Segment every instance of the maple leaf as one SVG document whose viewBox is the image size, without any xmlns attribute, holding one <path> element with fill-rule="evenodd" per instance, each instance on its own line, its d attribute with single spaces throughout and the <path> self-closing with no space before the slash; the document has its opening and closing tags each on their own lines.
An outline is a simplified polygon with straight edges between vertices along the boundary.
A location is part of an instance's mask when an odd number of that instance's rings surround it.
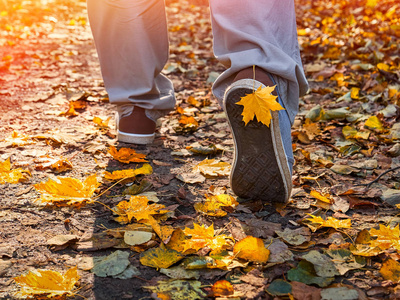
<svg viewBox="0 0 400 300">
<path fill-rule="evenodd" d="M 0 163 L 0 184 L 9 183 L 15 184 L 21 182 L 27 181 L 29 176 L 30 176 L 30 172 L 26 170 L 19 168 L 11 170 L 11 166 L 10 159 L 5 160 L 7 161 L 1 162 Z"/>
<path fill-rule="evenodd" d="M 225 235 L 221 235 L 215 236 L 214 230 L 214 226 L 212 225 L 207 228 L 206 229 L 204 223 L 201 227 L 199 224 L 194 223 L 194 229 L 186 228 L 183 230 L 186 235 L 191 237 L 190 239 L 185 241 L 184 246 L 184 251 L 193 250 L 197 251 L 205 247 L 208 247 L 215 252 L 225 249 L 228 245 L 226 239 L 229 238 Z"/>
<path fill-rule="evenodd" d="M 42 182 L 33 186 L 36 188 L 36 189 L 41 195 L 40 199 L 42 203 L 50 203 L 58 206 L 71 205 L 79 207 L 83 205 L 88 202 L 89 203 L 94 202 L 91 198 L 93 194 L 99 185 L 97 181 L 96 175 L 91 175 L 82 182 L 78 179 L 66 177 L 57 177 L 57 181 L 50 179 L 46 182 Z"/>
<path fill-rule="evenodd" d="M 118 204 L 114 210 L 119 216 L 115 219 L 122 224 L 130 223 L 134 217 L 137 221 L 148 220 L 153 214 L 164 214 L 168 212 L 168 210 L 162 210 L 166 206 L 159 204 L 154 204 L 148 205 L 149 200 L 146 196 L 142 196 L 136 195 L 138 196 L 131 196 L 129 201 L 122 201 Z"/>
<path fill-rule="evenodd" d="M 140 162 L 147 162 L 144 158 L 147 156 L 144 154 L 138 153 L 134 150 L 129 148 L 121 148 L 118 150 L 113 146 L 111 146 L 109 152 L 113 157 L 115 159 L 123 163 Z"/>
<path fill-rule="evenodd" d="M 243 110 L 242 114 L 245 125 L 256 117 L 258 121 L 264 124 L 269 127 L 272 118 L 271 111 L 277 111 L 285 109 L 276 101 L 277 97 L 271 94 L 274 90 L 276 86 L 262 88 L 261 85 L 256 91 L 241 98 L 241 100 L 235 104 L 243 105 Z"/>
<path fill-rule="evenodd" d="M 171 237 L 172 233 L 173 235 L 174 229 L 170 226 L 162 226 L 151 216 L 149 216 L 148 221 L 154 231 L 163 242 L 165 244 L 166 244 L 170 241 Z"/>
<path fill-rule="evenodd" d="M 182 128 L 186 131 L 194 131 L 198 128 L 199 124 L 198 123 L 194 118 L 195 117 L 189 117 L 182 115 L 179 120 L 179 123 Z"/>
<path fill-rule="evenodd" d="M 399 225 L 393 228 L 390 228 L 390 226 L 385 226 L 381 224 L 380 224 L 378 229 L 376 229 L 372 228 L 369 232 L 372 237 L 376 237 L 376 239 L 371 239 L 369 243 L 373 247 L 378 247 L 383 250 L 390 249 L 388 248 L 393 247 L 400 251 L 400 232 Z"/>
<path fill-rule="evenodd" d="M 111 119 L 111 117 L 110 117 L 105 120 L 104 120 L 101 118 L 96 116 L 94 117 L 93 118 L 93 122 L 101 128 L 108 128 L 109 126 L 108 124 Z"/>
<path fill-rule="evenodd" d="M 392 259 L 389 258 L 389 259 L 385 261 L 382 265 L 382 267 L 380 270 L 380 272 L 382 276 L 385 280 L 390 280 L 393 282 L 399 282 L 400 280 L 400 262 L 399 264 L 396 260 Z"/>
<path fill-rule="evenodd" d="M 5 139 L 5 141 L 13 147 L 17 147 L 35 143 L 31 139 L 31 137 L 21 134 L 16 131 L 13 131 L 11 135 L 11 137 Z"/>
<path fill-rule="evenodd" d="M 205 159 L 194 167 L 193 170 L 196 172 L 200 172 L 204 175 L 213 176 L 228 176 L 231 168 L 230 164 L 226 162 L 222 162 L 214 159 Z"/>
<path fill-rule="evenodd" d="M 203 203 L 198 203 L 194 204 L 194 208 L 199 212 L 204 213 L 210 216 L 221 217 L 228 215 L 226 211 L 222 210 L 222 207 L 235 207 L 239 204 L 232 196 L 224 194 L 220 194 L 220 195 L 211 196 L 211 197 L 206 196 L 207 200 Z"/>
<path fill-rule="evenodd" d="M 309 195 L 323 202 L 331 204 L 332 203 L 333 203 L 332 199 L 330 194 L 322 194 L 319 192 L 315 190 L 312 190 Z"/>
<path fill-rule="evenodd" d="M 64 275 L 63 275 L 58 272 L 50 270 L 40 270 L 30 271 L 28 274 L 13 278 L 17 284 L 21 286 L 21 290 L 18 292 L 23 296 L 45 296 L 48 298 L 52 298 L 64 296 L 69 296 L 74 294 L 72 290 L 79 279 L 80 278 L 77 272 L 77 266 L 66 271 Z"/>
<path fill-rule="evenodd" d="M 161 244 L 159 248 L 151 249 L 144 252 L 140 255 L 140 261 L 143 265 L 155 268 L 157 269 L 162 268 L 167 268 L 174 264 L 183 258 L 185 256 L 176 251 L 171 249 L 165 248 L 164 244 Z"/>
<path fill-rule="evenodd" d="M 44 156 L 34 160 L 34 162 L 38 164 L 35 168 L 37 170 L 51 169 L 57 173 L 60 173 L 69 170 L 71 170 L 73 167 L 72 163 L 67 159 L 65 158 L 55 158 L 45 155 L 47 156 Z"/>
<path fill-rule="evenodd" d="M 139 175 L 145 175 L 152 174 L 153 170 L 150 164 L 144 164 L 142 167 L 135 169 L 120 170 L 114 171 L 112 173 L 105 171 L 104 174 L 104 178 L 108 180 L 115 181 L 117 181 L 126 178 L 126 179 L 131 178 L 133 178 Z"/>
<path fill-rule="evenodd" d="M 313 231 L 315 231 L 320 228 L 325 227 L 329 227 L 337 229 L 342 228 L 351 228 L 351 219 L 349 219 L 339 220 L 332 217 L 328 217 L 327 220 L 325 220 L 318 216 L 310 215 L 311 218 L 304 220 L 311 223 L 309 224 L 305 224 Z"/>
</svg>

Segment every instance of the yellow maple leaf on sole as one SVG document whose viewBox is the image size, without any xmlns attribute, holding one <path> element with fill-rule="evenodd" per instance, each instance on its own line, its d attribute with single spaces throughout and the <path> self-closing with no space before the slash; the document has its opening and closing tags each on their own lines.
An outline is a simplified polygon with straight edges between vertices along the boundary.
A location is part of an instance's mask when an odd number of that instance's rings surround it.
<svg viewBox="0 0 400 300">
<path fill-rule="evenodd" d="M 14 278 L 15 282 L 21 287 L 19 294 L 23 296 L 38 296 L 43 295 L 50 299 L 51 298 L 59 297 L 67 295 L 70 296 L 75 294 L 72 291 L 72 290 L 80 277 L 77 272 L 77 268 L 74 267 L 65 272 L 64 276 L 58 272 L 50 270 L 40 270 L 30 271 L 28 274 L 19 276 Z"/>
<path fill-rule="evenodd" d="M 252 93 L 242 97 L 240 101 L 235 104 L 243 105 L 243 113 L 242 111 L 243 120 L 246 125 L 256 117 L 258 121 L 264 124 L 269 127 L 272 118 L 271 111 L 277 111 L 285 109 L 276 101 L 277 97 L 271 94 L 274 90 L 276 86 L 262 88 L 261 85 L 257 90 Z"/>
</svg>

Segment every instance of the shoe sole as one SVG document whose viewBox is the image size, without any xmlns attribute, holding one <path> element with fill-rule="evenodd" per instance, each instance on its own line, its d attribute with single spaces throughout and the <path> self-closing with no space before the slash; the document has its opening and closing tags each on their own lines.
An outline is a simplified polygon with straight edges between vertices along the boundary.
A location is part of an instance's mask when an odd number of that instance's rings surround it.
<svg viewBox="0 0 400 300">
<path fill-rule="evenodd" d="M 255 120 L 250 121 L 246 126 L 242 118 L 243 106 L 236 104 L 241 98 L 253 92 L 253 88 L 257 89 L 259 86 L 266 87 L 261 83 L 253 80 L 243 79 L 232 84 L 226 91 L 223 104 L 234 139 L 235 145 L 234 161 L 230 176 L 230 182 L 232 190 L 237 196 L 247 199 L 258 199 L 264 201 L 286 203 L 289 199 L 292 185 L 290 172 L 280 133 L 279 122 L 279 116 L 277 111 L 271 111 L 272 119 L 269 127 Z"/>
</svg>

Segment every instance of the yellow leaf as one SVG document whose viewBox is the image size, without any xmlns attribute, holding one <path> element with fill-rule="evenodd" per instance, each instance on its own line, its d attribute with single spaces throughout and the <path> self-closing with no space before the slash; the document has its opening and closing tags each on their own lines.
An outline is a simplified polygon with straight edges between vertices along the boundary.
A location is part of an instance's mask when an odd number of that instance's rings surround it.
<svg viewBox="0 0 400 300">
<path fill-rule="evenodd" d="M 264 124 L 269 127 L 272 118 L 271 111 L 277 111 L 285 109 L 276 101 L 277 97 L 271 94 L 274 90 L 276 86 L 262 88 L 261 85 L 256 91 L 241 98 L 241 100 L 235 104 L 243 105 L 243 113 L 242 111 L 243 120 L 246 124 L 252 120 L 256 117 L 258 121 Z"/>
<path fill-rule="evenodd" d="M 101 118 L 96 116 L 93 118 L 93 122 L 100 127 L 104 128 L 108 128 L 109 125 L 108 124 L 111 119 L 111 117 L 110 117 L 105 120 L 104 120 Z"/>
<path fill-rule="evenodd" d="M 144 158 L 147 156 L 144 154 L 138 153 L 137 154 L 135 150 L 128 148 L 121 148 L 118 150 L 113 146 L 111 146 L 109 152 L 113 157 L 115 159 L 123 163 L 140 162 L 147 162 Z"/>
<path fill-rule="evenodd" d="M 378 247 L 371 247 L 370 245 L 358 244 L 354 244 L 356 245 L 351 245 L 349 250 L 353 253 L 352 254 L 359 256 L 370 257 L 376 256 L 382 253 L 382 250 Z"/>
<path fill-rule="evenodd" d="M 194 106 L 198 106 L 200 105 L 199 101 L 194 98 L 193 96 L 189 96 L 187 100 L 188 103 Z"/>
<path fill-rule="evenodd" d="M 325 194 L 323 195 L 319 192 L 315 190 L 312 190 L 309 195 L 323 202 L 331 204 L 332 203 L 333 203 L 332 199 L 330 194 Z"/>
<path fill-rule="evenodd" d="M 171 236 L 169 242 L 165 245 L 169 248 L 175 250 L 179 252 L 184 252 L 184 243 L 186 239 L 186 236 L 182 229 L 178 228 L 176 229 L 175 229 Z"/>
<path fill-rule="evenodd" d="M 389 248 L 393 247 L 400 250 L 399 246 L 400 238 L 400 232 L 399 225 L 395 226 L 397 227 L 391 228 L 390 228 L 389 224 L 387 227 L 381 224 L 380 224 L 378 230 L 373 228 L 369 231 L 371 237 L 376 237 L 376 239 L 371 239 L 370 244 L 373 247 L 378 247 L 383 250 L 389 249 Z"/>
<path fill-rule="evenodd" d="M 221 207 L 235 207 L 239 204 L 232 196 L 224 194 L 219 194 L 221 195 L 212 196 L 210 197 L 206 196 L 208 200 L 202 203 L 198 203 L 194 204 L 194 208 L 199 212 L 206 214 L 210 216 L 221 217 L 227 215 L 227 212 L 221 209 Z"/>
<path fill-rule="evenodd" d="M 388 72 L 390 71 L 390 69 L 389 65 L 388 65 L 384 63 L 378 63 L 377 66 L 378 69 L 381 70 Z"/>
<path fill-rule="evenodd" d="M 74 178 L 64 177 L 57 177 L 57 181 L 50 179 L 46 182 L 42 182 L 33 186 L 36 188 L 36 189 L 41 195 L 40 199 L 42 203 L 49 203 L 54 205 L 59 206 L 71 205 L 79 207 L 83 205 L 87 202 L 90 203 L 94 201 L 91 198 L 93 194 L 99 185 L 97 181 L 96 175 L 92 175 L 87 177 L 84 182 Z"/>
<path fill-rule="evenodd" d="M 332 217 L 328 217 L 327 220 L 325 220 L 318 216 L 310 215 L 311 218 L 305 220 L 307 221 L 311 223 L 312 224 L 305 224 L 310 227 L 311 230 L 315 231 L 320 228 L 325 227 L 329 227 L 337 229 L 342 228 L 351 228 L 351 219 L 349 219 L 339 220 Z"/>
<path fill-rule="evenodd" d="M 59 297 L 64 296 L 70 296 L 74 294 L 72 291 L 76 283 L 80 278 L 77 272 L 77 268 L 75 267 L 70 269 L 63 275 L 58 272 L 50 270 L 36 270 L 27 274 L 16 277 L 14 279 L 18 285 L 20 285 L 21 289 L 19 292 L 22 296 L 26 296 L 30 297 L 35 296 L 47 296 L 47 298 Z"/>
<path fill-rule="evenodd" d="M 140 261 L 143 265 L 155 268 L 157 269 L 162 268 L 167 268 L 184 258 L 184 255 L 174 250 L 166 248 L 161 243 L 161 247 L 157 248 L 150 249 L 144 252 L 140 256 Z"/>
<path fill-rule="evenodd" d="M 194 171 L 196 172 L 200 172 L 204 175 L 213 176 L 228 176 L 230 172 L 231 167 L 229 163 L 225 162 L 223 162 L 213 159 L 205 159 L 194 167 Z"/>
<path fill-rule="evenodd" d="M 220 280 L 216 282 L 215 282 L 212 287 L 212 291 L 213 297 L 226 296 L 232 295 L 234 294 L 234 290 L 233 286 L 229 281 L 225 280 Z"/>
<path fill-rule="evenodd" d="M 151 215 L 158 214 L 163 214 L 169 211 L 167 210 L 162 210 L 166 206 L 159 204 L 154 204 L 148 205 L 149 199 L 145 196 L 131 196 L 129 201 L 122 201 L 118 204 L 114 210 L 115 213 L 119 215 L 115 220 L 123 224 L 130 223 L 134 217 L 138 221 L 145 220 L 145 223 L 149 219 Z"/>
<path fill-rule="evenodd" d="M 351 90 L 350 97 L 353 99 L 359 99 L 359 96 L 360 88 L 353 87 Z"/>
<path fill-rule="evenodd" d="M 214 226 L 212 225 L 207 228 L 206 229 L 204 223 L 201 227 L 199 224 L 194 223 L 194 229 L 186 228 L 183 231 L 186 235 L 191 237 L 190 239 L 185 241 L 184 246 L 184 251 L 192 250 L 197 251 L 205 247 L 209 247 L 212 250 L 216 252 L 225 249 L 228 245 L 226 240 L 227 236 L 223 235 L 214 236 Z"/>
<path fill-rule="evenodd" d="M 19 168 L 11 170 L 10 158 L 5 161 L 0 163 L 0 184 L 8 183 L 15 184 L 21 182 L 27 181 L 29 176 L 30 176 L 30 172 L 26 170 Z"/>
<path fill-rule="evenodd" d="M 162 226 L 151 216 L 149 216 L 148 220 L 148 224 L 150 224 L 155 232 L 163 242 L 165 244 L 167 244 L 168 243 L 170 239 L 172 234 L 173 234 L 174 230 L 171 226 Z"/>
<path fill-rule="evenodd" d="M 182 115 L 179 120 L 179 122 L 180 126 L 187 130 L 191 131 L 195 131 L 198 127 L 199 126 L 198 122 L 193 118 L 195 117 L 189 117 Z"/>
<path fill-rule="evenodd" d="M 133 178 L 139 175 L 145 175 L 152 174 L 153 170 L 150 164 L 144 164 L 142 167 L 135 169 L 120 170 L 114 171 L 112 173 L 105 171 L 104 174 L 104 178 L 111 181 L 117 181 L 126 178 L 126 179 L 131 178 Z"/>
<path fill-rule="evenodd" d="M 249 236 L 235 244 L 233 251 L 234 255 L 239 258 L 250 261 L 260 263 L 266 263 L 269 257 L 270 251 L 265 247 L 262 239 L 250 236 Z"/>
<path fill-rule="evenodd" d="M 343 134 L 346 139 L 361 139 L 368 140 L 370 133 L 371 132 L 366 131 L 362 132 L 356 131 L 358 130 L 350 126 L 345 126 L 342 128 L 342 132 Z"/>
<path fill-rule="evenodd" d="M 11 137 L 5 139 L 5 142 L 9 143 L 12 147 L 17 147 L 35 143 L 31 139 L 31 137 L 21 134 L 15 131 L 13 131 L 11 135 Z"/>
<path fill-rule="evenodd" d="M 365 126 L 366 126 L 372 129 L 379 129 L 379 130 L 383 129 L 383 126 L 380 120 L 375 116 L 370 116 L 366 122 L 365 121 Z"/>
<path fill-rule="evenodd" d="M 380 272 L 382 276 L 385 280 L 391 280 L 391 281 L 396 283 L 400 281 L 400 263 L 392 259 L 387 259 L 383 264 L 381 270 L 380 268 Z"/>
</svg>

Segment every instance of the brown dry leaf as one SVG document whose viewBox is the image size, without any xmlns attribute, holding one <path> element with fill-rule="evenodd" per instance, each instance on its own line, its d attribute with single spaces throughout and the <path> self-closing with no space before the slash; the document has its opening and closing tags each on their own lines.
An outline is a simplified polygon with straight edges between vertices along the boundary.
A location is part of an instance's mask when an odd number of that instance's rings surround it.
<svg viewBox="0 0 400 300">
<path fill-rule="evenodd" d="M 271 94 L 274 90 L 276 86 L 262 88 L 261 85 L 257 90 L 252 93 L 245 96 L 246 97 L 241 97 L 241 100 L 235 104 L 243 105 L 243 110 L 242 114 L 245 124 L 252 120 L 256 117 L 258 121 L 264 124 L 269 127 L 272 118 L 271 111 L 277 111 L 285 109 L 276 101 L 277 97 Z"/>
<path fill-rule="evenodd" d="M 268 260 L 270 252 L 268 249 L 266 249 L 262 239 L 249 236 L 235 244 L 234 247 L 233 252 L 236 257 L 246 260 L 259 263 L 266 263 Z"/>
<path fill-rule="evenodd" d="M 166 248 L 162 243 L 159 248 L 155 248 L 147 250 L 140 255 L 140 261 L 143 265 L 151 267 L 158 269 L 162 268 L 166 269 L 167 268 L 184 258 L 184 255 L 174 250 Z"/>
<path fill-rule="evenodd" d="M 319 127 L 319 123 L 314 123 L 309 119 L 307 118 L 305 121 L 304 125 L 303 123 L 303 128 L 309 139 L 310 140 L 312 140 L 317 136 L 321 134 L 321 131 Z"/>
<path fill-rule="evenodd" d="M 222 162 L 218 160 L 212 159 L 205 159 L 193 168 L 195 172 L 201 172 L 203 175 L 208 176 L 228 176 L 230 172 L 231 166 L 230 164 L 226 162 Z"/>
<path fill-rule="evenodd" d="M 34 142 L 31 138 L 31 137 L 21 134 L 16 131 L 13 131 L 11 135 L 11 137 L 7 138 L 4 140 L 5 142 L 13 147 L 18 147 L 26 145 L 33 144 Z"/>
<path fill-rule="evenodd" d="M 192 250 L 197 251 L 205 247 L 207 247 L 216 252 L 220 251 L 227 248 L 229 246 L 226 239 L 229 237 L 225 235 L 221 235 L 215 236 L 214 228 L 213 224 L 206 229 L 204 223 L 201 227 L 199 224 L 194 223 L 194 229 L 186 228 L 182 231 L 186 234 L 184 235 L 190 236 L 191 239 L 185 240 L 184 247 L 184 251 Z"/>
<path fill-rule="evenodd" d="M 149 199 L 145 196 L 141 196 L 137 195 L 135 196 L 131 196 L 129 201 L 122 201 L 115 207 L 114 212 L 119 215 L 116 219 L 116 221 L 122 224 L 126 224 L 131 222 L 134 217 L 138 221 L 148 222 L 151 215 L 158 214 L 164 214 L 168 212 L 168 210 L 162 210 L 166 206 L 159 204 L 154 204 L 148 205 Z"/>
<path fill-rule="evenodd" d="M 134 150 L 129 148 L 121 148 L 118 150 L 113 146 L 111 146 L 109 152 L 113 157 L 115 159 L 123 163 L 140 162 L 147 162 L 144 158 L 147 156 L 144 154 L 138 153 Z"/>
<path fill-rule="evenodd" d="M 13 278 L 22 289 L 18 292 L 21 296 L 34 297 L 43 296 L 48 298 L 52 298 L 66 296 L 71 296 L 75 294 L 72 291 L 72 290 L 79 279 L 80 278 L 77 272 L 77 267 L 74 267 L 65 272 L 64 276 L 58 272 L 50 270 L 40 270 L 30 271 L 28 274 Z"/>
<path fill-rule="evenodd" d="M 382 265 L 382 269 L 381 267 L 380 272 L 382 276 L 385 280 L 390 280 L 395 283 L 400 281 L 400 263 L 392 259 L 387 259 Z"/>
<path fill-rule="evenodd" d="M 215 282 L 211 288 L 213 297 L 226 296 L 232 295 L 234 294 L 234 290 L 233 285 L 228 281 L 224 280 L 220 280 L 216 282 Z"/>
<path fill-rule="evenodd" d="M 235 208 L 235 207 L 240 204 L 231 196 L 226 194 L 219 194 L 221 195 L 210 196 L 206 195 L 207 201 L 206 201 L 202 203 L 198 203 L 194 204 L 194 208 L 199 212 L 209 215 L 209 216 L 220 217 L 227 215 L 227 212 L 222 209 L 224 207 L 230 207 Z"/>
<path fill-rule="evenodd" d="M 152 174 L 153 170 L 150 164 L 144 164 L 142 167 L 135 169 L 120 170 L 114 171 L 112 173 L 105 171 L 104 174 L 104 178 L 111 181 L 117 181 L 123 179 L 133 178 L 139 175 L 145 175 Z"/>
<path fill-rule="evenodd" d="M 72 205 L 78 207 L 80 207 L 87 203 L 94 202 L 91 198 L 93 194 L 99 185 L 97 181 L 96 175 L 91 175 L 82 182 L 78 179 L 66 177 L 57 177 L 57 181 L 50 179 L 46 182 L 42 182 L 33 186 L 36 188 L 36 189 L 41 195 L 40 199 L 42 203 L 52 204 L 58 206 Z"/>
<path fill-rule="evenodd" d="M 15 184 L 20 182 L 24 182 L 28 180 L 30 175 L 31 175 L 29 171 L 19 168 L 11 170 L 11 166 L 10 159 L 5 160 L 7 161 L 1 162 L 0 163 L 0 184 L 9 183 Z"/>
<path fill-rule="evenodd" d="M 314 233 L 317 229 L 325 227 L 329 227 L 337 229 L 342 228 L 351 228 L 351 219 L 349 219 L 339 220 L 332 217 L 328 217 L 327 220 L 325 220 L 318 216 L 310 215 L 311 218 L 304 220 L 308 222 L 306 224 Z"/>
</svg>

